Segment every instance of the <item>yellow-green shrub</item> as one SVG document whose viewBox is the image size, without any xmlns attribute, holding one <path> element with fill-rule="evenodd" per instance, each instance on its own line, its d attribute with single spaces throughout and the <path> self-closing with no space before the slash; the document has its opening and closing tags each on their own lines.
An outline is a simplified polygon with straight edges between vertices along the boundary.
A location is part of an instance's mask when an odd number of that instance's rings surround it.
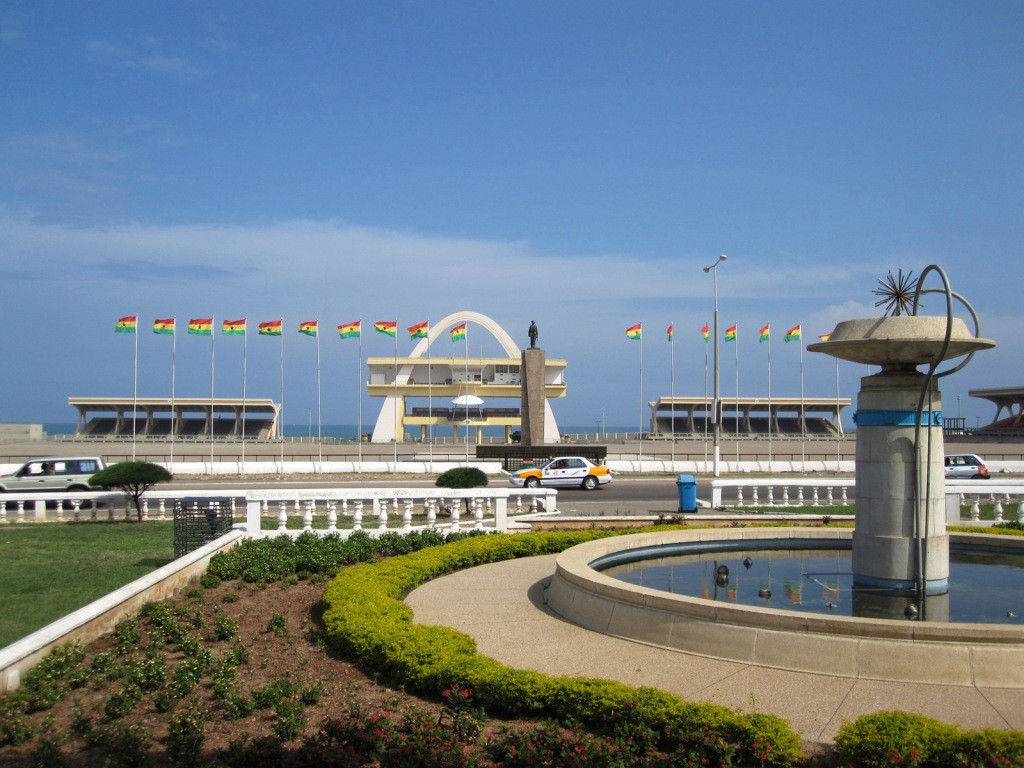
<svg viewBox="0 0 1024 768">
<path fill-rule="evenodd" d="M 649 688 L 636 689 L 618 682 L 578 677 L 556 677 L 530 671 L 512 669 L 488 657 L 477 654 L 474 641 L 456 630 L 412 624 L 412 611 L 400 600 L 407 592 L 430 579 L 459 569 L 512 558 L 554 553 L 583 542 L 614 534 L 606 531 L 577 531 L 477 537 L 370 564 L 355 566 L 340 573 L 324 590 L 326 636 L 339 651 L 380 673 L 387 680 L 414 692 L 435 694 L 452 687 L 472 690 L 476 702 L 490 711 L 523 716 L 548 715 L 594 725 L 618 709 L 626 699 L 635 700 L 649 712 L 657 728 L 666 735 L 694 723 L 711 726 L 740 745 L 740 754 L 749 760 L 762 760 L 767 766 L 791 766 L 802 758 L 799 738 L 781 719 L 768 715 L 742 715 L 724 707 L 690 704 L 675 696 Z"/>
</svg>

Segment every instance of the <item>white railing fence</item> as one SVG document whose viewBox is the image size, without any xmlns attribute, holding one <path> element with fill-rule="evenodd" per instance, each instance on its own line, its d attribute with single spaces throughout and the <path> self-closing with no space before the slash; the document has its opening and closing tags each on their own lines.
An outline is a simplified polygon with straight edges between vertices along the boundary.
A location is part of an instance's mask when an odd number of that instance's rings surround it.
<svg viewBox="0 0 1024 768">
<path fill-rule="evenodd" d="M 854 478 L 766 478 L 720 479 L 712 481 L 711 508 L 718 509 L 726 506 L 739 507 L 764 507 L 845 506 L 852 503 L 852 490 L 855 486 Z"/>
<path fill-rule="evenodd" d="M 758 478 L 754 479 L 718 479 L 712 481 L 711 509 L 776 507 L 782 510 L 787 507 L 854 506 L 855 478 Z M 947 522 L 959 520 L 980 522 L 982 506 L 993 506 L 994 522 L 1016 521 L 1024 523 L 1024 480 L 1011 483 L 976 480 L 945 484 L 946 498 L 954 497 L 955 517 Z M 966 517 L 963 510 L 970 507 Z"/>
<path fill-rule="evenodd" d="M 244 514 L 247 536 L 254 537 L 273 535 L 295 535 L 304 531 L 345 535 L 354 530 L 407 532 L 416 529 L 478 529 L 507 530 L 510 516 L 524 518 L 532 515 L 557 513 L 557 490 L 550 489 L 479 488 L 469 489 L 412 488 L 257 489 L 232 491 L 148 491 L 141 500 L 142 520 L 172 520 L 176 501 L 185 500 L 197 508 L 206 500 L 227 498 L 233 517 Z M 125 495 L 117 492 L 84 492 L 76 494 L 56 493 L 3 494 L 0 498 L 0 523 L 75 522 L 136 519 L 136 511 Z"/>
</svg>

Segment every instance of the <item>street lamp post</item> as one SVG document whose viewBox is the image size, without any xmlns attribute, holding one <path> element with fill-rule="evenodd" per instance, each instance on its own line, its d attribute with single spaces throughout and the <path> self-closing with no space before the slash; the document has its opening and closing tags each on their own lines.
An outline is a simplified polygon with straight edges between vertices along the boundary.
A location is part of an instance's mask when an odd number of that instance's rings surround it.
<svg viewBox="0 0 1024 768">
<path fill-rule="evenodd" d="M 702 268 L 705 273 L 712 272 L 714 280 L 714 302 L 713 325 L 714 342 L 713 347 L 713 412 L 712 416 L 713 438 L 713 476 L 720 477 L 720 404 L 719 351 L 718 292 L 717 267 L 728 258 L 722 253 L 712 265 Z"/>
</svg>

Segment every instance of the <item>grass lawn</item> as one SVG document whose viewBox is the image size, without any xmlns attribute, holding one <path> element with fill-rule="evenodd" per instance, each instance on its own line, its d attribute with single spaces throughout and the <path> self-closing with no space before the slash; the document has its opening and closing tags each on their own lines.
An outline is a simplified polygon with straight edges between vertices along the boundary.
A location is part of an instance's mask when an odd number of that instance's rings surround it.
<svg viewBox="0 0 1024 768">
<path fill-rule="evenodd" d="M 0 639 L 1 648 L 173 560 L 173 522 L 167 521 L 141 523 L 67 523 L 11 525 L 0 527 Z"/>
</svg>

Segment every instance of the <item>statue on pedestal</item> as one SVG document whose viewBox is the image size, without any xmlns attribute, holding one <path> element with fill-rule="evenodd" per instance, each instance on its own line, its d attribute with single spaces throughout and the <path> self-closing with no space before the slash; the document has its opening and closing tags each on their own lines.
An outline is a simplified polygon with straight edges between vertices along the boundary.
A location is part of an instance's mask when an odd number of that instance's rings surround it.
<svg viewBox="0 0 1024 768">
<path fill-rule="evenodd" d="M 538 328 L 535 321 L 531 320 L 531 322 L 528 333 L 530 340 L 530 348 L 532 349 L 536 348 L 536 342 L 539 336 Z"/>
</svg>

